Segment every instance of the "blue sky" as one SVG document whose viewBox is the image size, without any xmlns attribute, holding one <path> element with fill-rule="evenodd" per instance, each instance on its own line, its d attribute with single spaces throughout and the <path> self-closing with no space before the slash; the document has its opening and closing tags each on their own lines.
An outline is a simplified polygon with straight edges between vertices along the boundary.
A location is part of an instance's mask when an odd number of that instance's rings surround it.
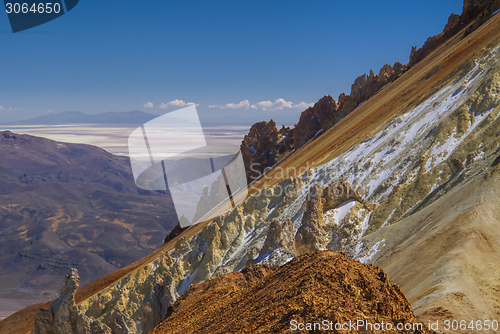
<svg viewBox="0 0 500 334">
<path fill-rule="evenodd" d="M 12 34 L 6 14 L 0 14 L 1 61 L 0 66 L 0 122 L 24 119 L 52 112 L 75 110 L 92 114 L 110 111 L 124 111 L 139 110 L 159 114 L 174 110 L 183 103 L 196 103 L 203 124 L 251 124 L 257 121 L 275 119 L 278 124 L 295 124 L 307 103 L 314 103 L 324 95 L 331 95 L 336 99 L 341 92 L 349 93 L 351 84 L 356 77 L 373 69 L 376 73 L 386 63 L 407 62 L 412 44 L 421 46 L 427 37 L 441 32 L 451 12 L 461 14 L 462 0 L 421 1 L 242 1 L 82 0 L 71 12 L 51 22 L 24 32 Z"/>
</svg>

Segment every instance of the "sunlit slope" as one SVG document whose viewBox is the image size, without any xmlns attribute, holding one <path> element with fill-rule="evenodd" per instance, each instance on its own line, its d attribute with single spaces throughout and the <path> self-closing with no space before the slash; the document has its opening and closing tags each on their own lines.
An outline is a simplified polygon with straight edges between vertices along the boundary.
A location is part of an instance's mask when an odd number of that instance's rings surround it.
<svg viewBox="0 0 500 334">
<path fill-rule="evenodd" d="M 493 87 L 495 83 L 494 70 L 498 52 L 491 55 L 487 52 L 500 44 L 500 19 L 497 15 L 463 40 L 459 34 L 440 47 L 394 82 L 388 85 L 324 134 L 295 152 L 253 185 L 250 191 L 254 195 L 236 209 L 213 221 L 194 226 L 144 259 L 82 288 L 77 295 L 81 310 L 96 318 L 105 319 L 114 307 L 118 307 L 137 322 L 142 315 L 141 304 L 143 293 L 153 274 L 162 270 L 170 270 L 181 293 L 189 283 L 205 281 L 212 276 L 239 269 L 250 261 L 275 264 L 286 261 L 295 255 L 276 248 L 269 253 L 261 252 L 269 231 L 271 221 L 291 219 L 297 233 L 303 224 L 306 198 L 310 188 L 349 181 L 362 197 L 376 206 L 375 210 L 368 209 L 357 200 L 351 200 L 325 211 L 321 228 L 326 232 L 318 248 L 352 249 L 357 258 L 367 261 L 377 260 L 393 281 L 401 285 L 418 312 L 430 308 L 424 304 L 430 300 L 419 297 L 430 286 L 407 278 L 399 268 L 410 267 L 417 271 L 421 260 L 403 256 L 397 249 L 398 239 L 379 243 L 379 252 L 370 257 L 370 251 L 377 241 L 376 235 L 397 226 L 431 208 L 462 186 L 457 184 L 433 195 L 455 173 L 449 163 L 455 148 L 462 151 L 455 157 L 466 164 L 464 157 L 478 149 L 480 142 L 470 141 L 475 132 L 484 129 L 479 124 L 485 120 L 492 124 L 490 138 L 478 156 L 492 160 L 495 151 L 492 146 L 498 114 L 498 110 L 488 108 L 463 123 L 459 108 L 484 87 L 483 83 L 490 79 Z M 397 140 L 404 129 L 427 115 L 431 116 L 440 113 L 440 118 L 428 120 L 434 126 L 419 134 L 415 132 L 415 141 L 406 143 Z M 471 142 L 469 151 L 458 146 L 463 142 L 455 142 L 451 153 L 446 149 L 446 157 L 431 149 L 425 162 L 421 159 L 429 148 L 440 148 L 439 143 L 464 136 L 463 143 Z M 30 329 L 34 314 L 33 309 L 17 312 L 15 319 L 25 319 L 25 333 Z M 312 168 L 307 174 L 288 179 L 284 169 Z M 388 146 L 376 141 L 386 129 L 395 140 Z M 281 186 L 290 185 L 288 195 L 277 195 L 276 184 L 282 180 Z M 11 317 L 0 323 L 5 329 L 5 333 L 22 333 L 8 330 L 15 318 Z M 421 152 L 411 157 L 408 165 L 402 165 L 405 156 L 411 155 L 413 144 Z M 476 174 L 481 172 L 480 162 L 477 158 L 470 167 Z M 274 186 L 270 196 L 255 191 Z M 381 152 L 395 155 L 381 164 Z M 421 234 L 422 241 L 438 238 L 431 234 Z M 389 266 L 390 262 L 403 263 L 401 267 Z M 452 103 L 453 109 L 441 108 L 446 103 Z M 446 257 L 434 259 L 436 267 Z M 483 72 L 475 66 L 486 66 L 488 72 Z M 393 170 L 398 172 L 398 178 L 391 178 Z M 427 173 L 419 167 L 425 167 L 430 158 Z M 418 249 L 415 243 L 411 256 Z M 453 120 L 457 126 L 452 126 L 448 120 Z M 458 198 L 455 206 L 462 206 Z M 376 232 L 387 221 L 386 227 Z M 439 131 L 431 133 L 436 125 Z M 395 251 L 388 251 L 391 244 Z M 390 196 L 400 191 L 399 196 Z M 439 93 L 437 100 L 431 99 Z"/>
<path fill-rule="evenodd" d="M 465 181 L 424 209 L 392 225 L 364 237 L 363 241 L 366 248 L 358 255 L 374 257 L 369 262 L 382 267 L 394 281 L 399 283 L 420 319 L 463 319 L 474 320 L 497 319 L 500 312 L 500 201 L 500 171 L 499 158 L 494 163 L 489 158 L 481 167 L 481 172 Z M 356 253 L 353 248 L 349 254 Z"/>
</svg>

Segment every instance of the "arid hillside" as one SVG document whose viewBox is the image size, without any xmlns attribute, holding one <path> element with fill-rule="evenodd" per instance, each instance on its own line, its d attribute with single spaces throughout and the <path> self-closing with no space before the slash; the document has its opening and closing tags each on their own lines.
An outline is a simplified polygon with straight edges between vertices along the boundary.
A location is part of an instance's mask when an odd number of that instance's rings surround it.
<svg viewBox="0 0 500 334">
<path fill-rule="evenodd" d="M 164 194 L 139 190 L 135 185 L 127 158 L 115 156 L 97 147 L 57 142 L 33 136 L 16 134 L 7 131 L 0 133 L 0 277 L 0 298 L 19 300 L 25 298 L 54 298 L 65 274 L 72 266 L 79 269 L 83 284 L 89 283 L 145 256 L 162 244 L 165 234 L 175 226 L 176 216 L 170 199 Z"/>
</svg>

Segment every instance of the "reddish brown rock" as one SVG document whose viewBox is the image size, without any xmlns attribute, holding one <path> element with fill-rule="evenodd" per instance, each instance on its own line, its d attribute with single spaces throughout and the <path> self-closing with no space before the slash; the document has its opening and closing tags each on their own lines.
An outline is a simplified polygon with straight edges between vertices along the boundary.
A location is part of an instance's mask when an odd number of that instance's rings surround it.
<svg viewBox="0 0 500 334">
<path fill-rule="evenodd" d="M 325 319 L 333 324 L 359 320 L 364 320 L 371 323 L 391 323 L 394 329 L 400 323 L 414 323 L 418 322 L 406 297 L 398 285 L 391 282 L 388 277 L 380 268 L 350 259 L 346 254 L 332 251 L 322 251 L 303 255 L 292 260 L 283 266 L 270 268 L 262 265 L 249 265 L 240 272 L 232 272 L 204 283 L 191 286 L 170 309 L 165 320 L 152 330 L 151 334 L 176 333 L 279 333 L 290 332 L 291 321 L 300 323 L 321 321 Z M 422 330 L 400 331 L 390 330 L 386 333 L 430 333 L 423 327 Z M 364 329 L 360 327 L 343 333 L 364 333 Z M 320 332 L 303 330 L 298 332 Z"/>
<path fill-rule="evenodd" d="M 298 123 L 295 125 L 293 133 L 293 142 L 295 147 L 300 147 L 317 134 L 321 130 L 326 130 L 330 121 L 334 116 L 338 109 L 338 105 L 331 96 L 324 96 L 311 107 L 302 112 Z"/>
<path fill-rule="evenodd" d="M 247 171 L 247 180 L 249 183 L 262 175 L 266 167 L 274 165 L 284 153 L 288 152 L 293 148 L 292 137 L 292 129 L 283 126 L 279 131 L 274 121 L 270 120 L 269 122 L 264 122 L 255 123 L 251 128 L 249 132 L 244 138 L 241 145 L 241 150 Z"/>
</svg>

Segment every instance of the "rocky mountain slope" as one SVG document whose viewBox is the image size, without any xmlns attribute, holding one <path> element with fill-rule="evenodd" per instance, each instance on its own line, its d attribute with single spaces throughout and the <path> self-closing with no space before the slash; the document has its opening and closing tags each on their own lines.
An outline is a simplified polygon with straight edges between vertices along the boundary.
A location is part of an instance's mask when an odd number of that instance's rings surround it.
<svg viewBox="0 0 500 334">
<path fill-rule="evenodd" d="M 247 180 L 249 184 L 262 175 L 267 168 L 271 167 L 294 150 L 299 148 L 312 139 L 329 129 L 352 111 L 359 105 L 378 92 L 382 87 L 398 78 L 408 67 L 397 62 L 392 66 L 387 64 L 382 67 L 377 76 L 371 69 L 368 76 L 364 74 L 356 79 L 352 86 L 350 95 L 340 94 L 337 102 L 330 96 L 325 96 L 311 107 L 302 112 L 299 121 L 294 128 L 282 127 L 279 131 L 274 121 L 260 122 L 253 125 L 241 144 L 241 150 L 247 169 Z"/>
<path fill-rule="evenodd" d="M 186 230 L 149 256 L 118 272 L 102 278 L 79 290 L 74 298 L 80 313 L 106 324 L 116 308 L 138 325 L 146 317 L 159 319 L 162 310 L 157 308 L 153 317 L 144 302 L 172 297 L 171 290 L 163 288 L 163 294 L 150 294 L 151 288 L 163 284 L 165 275 L 171 278 L 175 293 L 182 294 L 194 283 L 203 283 L 253 264 L 282 265 L 307 252 L 328 249 L 344 251 L 352 258 L 379 266 L 402 288 L 420 320 L 437 319 L 498 319 L 500 304 L 498 299 L 499 227 L 498 205 L 500 138 L 500 35 L 500 15 L 495 15 L 474 31 L 469 30 L 470 25 L 438 46 L 420 61 L 314 140 L 307 142 L 254 183 L 248 200 L 222 216 Z M 33 308 L 0 322 L 1 326 L 14 326 L 14 319 L 34 319 Z"/>
<path fill-rule="evenodd" d="M 371 69 L 368 75 L 364 74 L 355 79 L 349 95 L 343 93 L 339 95 L 337 103 L 331 96 L 324 96 L 313 106 L 302 112 L 299 121 L 294 128 L 284 128 L 280 130 L 280 137 L 273 134 L 278 131 L 273 121 L 256 123 L 242 142 L 242 150 L 248 171 L 247 176 L 249 183 L 261 176 L 266 168 L 274 165 L 278 160 L 330 128 L 362 103 L 378 92 L 381 88 L 397 79 L 400 75 L 411 68 L 431 52 L 459 33 L 468 35 L 491 17 L 500 7 L 500 0 L 465 0 L 463 6 L 463 11 L 461 15 L 451 14 L 441 34 L 429 37 L 421 48 L 412 47 L 409 62 L 403 65 L 397 61 L 393 66 L 386 64 L 380 69 L 378 76 Z M 259 146 L 255 145 L 255 134 L 264 124 L 268 130 L 260 133 L 259 138 L 263 141 Z"/>
<path fill-rule="evenodd" d="M 116 270 L 145 256 L 162 244 L 164 235 L 175 226 L 176 219 L 172 204 L 166 195 L 154 192 L 138 191 L 133 180 L 128 159 L 111 155 L 105 151 L 93 146 L 62 143 L 26 135 L 18 135 L 7 131 L 0 134 L 0 239 L 0 298 L 13 299 L 45 297 L 53 298 L 61 283 L 61 279 L 72 266 L 78 268 L 85 284 Z"/>
<path fill-rule="evenodd" d="M 246 333 L 280 333 L 293 332 L 289 329 L 300 324 L 313 323 L 322 324 L 315 329 L 333 329 L 337 326 L 358 320 L 363 321 L 357 329 L 343 332 L 348 333 L 359 333 L 370 329 L 367 324 L 384 323 L 395 331 L 398 325 L 417 324 L 417 319 L 413 314 L 409 303 L 398 285 L 392 283 L 384 272 L 375 266 L 362 264 L 349 258 L 344 254 L 331 251 L 323 251 L 300 256 L 281 267 L 270 267 L 252 264 L 237 272 L 229 273 L 201 284 L 193 285 L 174 303 L 167 313 L 166 319 L 150 333 L 227 333 L 231 332 Z M 422 330 L 413 329 L 397 331 L 401 333 L 428 333 L 422 325 Z"/>
</svg>

